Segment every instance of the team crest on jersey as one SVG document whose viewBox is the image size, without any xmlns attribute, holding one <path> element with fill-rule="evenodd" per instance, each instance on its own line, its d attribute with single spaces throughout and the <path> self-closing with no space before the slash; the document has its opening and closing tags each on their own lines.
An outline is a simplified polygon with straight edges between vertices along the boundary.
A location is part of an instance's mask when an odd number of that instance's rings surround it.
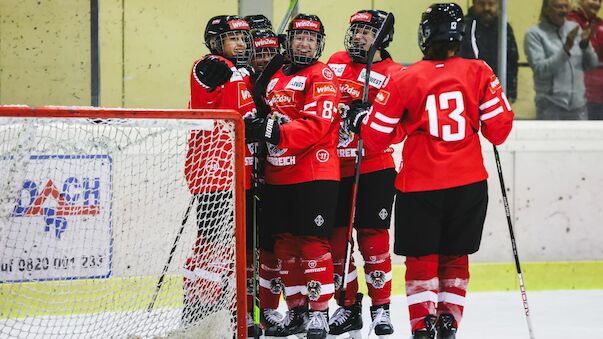
<svg viewBox="0 0 603 339">
<path fill-rule="evenodd" d="M 378 89 L 380 89 L 384 84 L 386 80 L 386 76 L 382 74 L 378 73 L 374 71 L 371 71 L 369 81 L 369 85 Z M 363 69 L 360 73 L 357 79 L 359 81 L 363 83 L 364 83 L 365 79 L 366 69 Z"/>
<path fill-rule="evenodd" d="M 268 100 L 270 106 L 283 107 L 291 107 L 295 105 L 294 97 L 295 95 L 294 91 L 289 89 L 283 90 L 273 91 L 269 93 Z"/>
<path fill-rule="evenodd" d="M 313 97 L 316 98 L 320 96 L 327 95 L 337 95 L 337 90 L 335 86 L 332 82 L 317 82 L 313 84 Z"/>
<path fill-rule="evenodd" d="M 322 74 L 324 78 L 328 80 L 332 80 L 334 75 L 332 69 L 328 67 L 326 67 L 322 69 Z"/>
<path fill-rule="evenodd" d="M 240 82 L 236 85 L 238 85 L 238 94 L 239 92 L 238 98 L 238 102 L 239 106 L 237 107 L 242 107 L 249 104 L 253 102 L 253 100 L 252 96 L 245 83 L 244 82 Z"/>
<path fill-rule="evenodd" d="M 338 77 L 341 77 L 346 67 L 346 64 L 337 64 L 329 63 L 328 65 Z"/>
<path fill-rule="evenodd" d="M 282 292 L 283 288 L 283 284 L 280 277 L 276 277 L 278 278 L 274 278 L 270 279 L 269 283 L 270 285 L 270 289 L 271 293 L 278 295 L 280 295 Z"/>
<path fill-rule="evenodd" d="M 340 79 L 340 91 L 342 95 L 342 99 L 348 97 L 353 100 L 360 99 L 362 95 L 363 91 L 363 85 L 357 82 L 349 80 L 344 79 Z"/>
<path fill-rule="evenodd" d="M 386 105 L 390 96 L 390 93 L 387 91 L 383 89 L 377 93 L 377 94 L 375 98 L 375 102 L 380 103 L 378 104 Z"/>
<path fill-rule="evenodd" d="M 490 77 L 489 88 L 491 93 L 493 94 L 495 93 L 502 88 L 501 84 L 498 78 L 494 74 Z"/>
<path fill-rule="evenodd" d="M 317 281 L 313 280 L 309 282 L 308 282 L 306 286 L 307 288 L 307 295 L 309 300 L 312 301 L 316 301 L 320 298 L 321 294 L 321 290 L 322 284 Z"/>
<path fill-rule="evenodd" d="M 371 279 L 371 285 L 376 288 L 379 289 L 383 288 L 386 283 L 386 281 L 385 272 L 381 271 L 374 271 L 369 273 L 369 275 Z"/>
<path fill-rule="evenodd" d="M 275 86 L 279 80 L 279 78 L 273 78 L 275 79 L 271 79 L 267 86 L 267 92 L 270 92 Z"/>
<path fill-rule="evenodd" d="M 342 286 L 342 276 L 336 273 L 334 275 L 334 286 L 336 290 L 340 289 Z"/>
<path fill-rule="evenodd" d="M 301 76 L 294 76 L 289 82 L 286 86 L 285 88 L 299 91 L 303 91 L 305 88 L 307 77 Z"/>
</svg>

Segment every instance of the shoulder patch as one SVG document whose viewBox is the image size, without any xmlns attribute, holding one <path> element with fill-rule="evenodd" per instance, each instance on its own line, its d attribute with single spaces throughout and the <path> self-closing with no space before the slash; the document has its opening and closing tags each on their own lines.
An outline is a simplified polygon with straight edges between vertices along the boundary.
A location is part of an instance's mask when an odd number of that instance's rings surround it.
<svg viewBox="0 0 603 339">
<path fill-rule="evenodd" d="M 374 88 L 380 89 L 383 85 L 385 81 L 386 77 L 385 75 L 378 73 L 374 71 L 371 71 L 369 81 L 369 86 L 376 87 Z M 359 81 L 364 82 L 366 72 L 366 68 L 364 68 L 360 73 L 357 79 Z"/>
<path fill-rule="evenodd" d="M 492 94 L 496 93 L 496 92 L 502 88 L 501 84 L 499 80 L 495 74 L 492 74 L 489 80 L 489 89 Z"/>
<path fill-rule="evenodd" d="M 338 77 L 341 77 L 346 67 L 346 64 L 339 64 L 329 63 L 328 65 L 334 72 Z"/>
<path fill-rule="evenodd" d="M 305 88 L 307 77 L 301 76 L 294 76 L 289 82 L 286 86 L 285 88 L 287 89 L 291 89 L 299 91 L 303 91 Z"/>
<path fill-rule="evenodd" d="M 238 107 L 242 107 L 249 104 L 253 102 L 252 96 L 245 83 L 244 82 L 240 82 L 236 85 L 238 85 Z"/>
<path fill-rule="evenodd" d="M 390 93 L 387 91 L 383 89 L 381 89 L 377 94 L 374 101 L 382 105 L 386 105 L 390 96 Z"/>
</svg>

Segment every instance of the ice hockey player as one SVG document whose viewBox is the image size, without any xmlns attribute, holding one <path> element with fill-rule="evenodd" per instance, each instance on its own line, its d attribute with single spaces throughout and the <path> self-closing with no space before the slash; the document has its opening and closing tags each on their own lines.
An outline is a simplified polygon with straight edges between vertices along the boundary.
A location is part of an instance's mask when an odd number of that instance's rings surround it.
<svg viewBox="0 0 603 339">
<path fill-rule="evenodd" d="M 511 131 L 514 114 L 497 78 L 490 67 L 480 60 L 463 59 L 457 56 L 464 29 L 463 11 L 456 3 L 433 4 L 423 13 L 419 27 L 420 47 L 424 54 L 423 60 L 403 70 L 379 91 L 384 100 L 373 102 L 372 108 L 353 104 L 348 114 L 354 130 L 360 131 L 368 151 L 387 148 L 400 129 L 407 133 L 402 155 L 404 163 L 396 179 L 395 228 L 395 254 L 406 255 L 406 290 L 413 338 L 431 338 L 446 339 L 454 338 L 462 317 L 467 285 L 469 280 L 468 255 L 479 250 L 487 206 L 487 173 L 484 166 L 478 132 L 495 145 L 503 143 Z"/>
<path fill-rule="evenodd" d="M 205 308 L 204 312 L 211 312 L 212 303 L 218 303 L 223 294 L 223 280 L 215 277 L 231 274 L 220 258 L 216 258 L 211 249 L 208 237 L 222 220 L 211 211 L 232 200 L 232 180 L 226 171 L 219 170 L 228 166 L 224 157 L 219 153 L 232 151 L 227 133 L 217 124 L 212 131 L 194 131 L 189 138 L 189 146 L 185 167 L 185 174 L 190 192 L 197 197 L 197 210 L 198 238 L 191 257 L 185 263 L 186 274 L 184 279 L 185 303 L 183 318 L 184 323 L 191 323 L 199 319 L 201 306 Z M 255 106 L 251 96 L 248 67 L 253 51 L 249 25 L 242 18 L 232 15 L 220 15 L 210 19 L 206 27 L 204 36 L 206 45 L 211 53 L 194 62 L 190 78 L 190 96 L 189 109 L 235 109 L 242 115 L 251 115 L 255 113 Z M 247 191 L 247 205 L 251 207 L 251 175 L 252 153 L 247 149 L 246 160 L 245 186 Z M 254 326 L 250 315 L 248 315 L 248 335 L 253 336 Z M 247 225 L 251 225 L 252 209 L 247 207 Z M 225 176 L 209 184 L 206 177 Z M 222 152 L 215 152 L 215 143 L 222 144 Z M 248 272 L 252 273 L 252 262 L 247 262 Z M 248 308 L 252 305 L 252 296 L 248 294 Z M 246 244 L 252 244 L 250 236 Z M 251 258 L 250 252 L 246 258 Z"/>
<path fill-rule="evenodd" d="M 286 301 L 289 310 L 282 323 L 265 331 L 266 336 L 282 337 L 307 331 L 307 339 L 325 338 L 329 332 L 328 317 L 328 302 L 334 292 L 332 259 L 329 242 L 334 223 L 339 181 L 339 163 L 336 152 L 340 117 L 337 107 L 340 95 L 338 82 L 332 70 L 325 64 L 318 61 L 324 47 L 325 37 L 323 24 L 316 15 L 298 14 L 288 25 L 286 45 L 291 61 L 273 76 L 267 88 L 267 97 L 270 107 L 269 118 L 246 119 L 246 142 L 268 141 L 268 154 L 266 166 L 266 188 L 264 194 L 263 215 L 265 219 L 262 225 L 273 229 L 276 236 L 275 252 L 281 264 L 281 278 L 285 287 Z"/>
<path fill-rule="evenodd" d="M 392 279 L 389 237 L 389 230 L 393 201 L 395 193 L 394 182 L 396 174 L 392 153 L 393 149 L 389 148 L 370 153 L 364 152 L 362 157 L 354 226 L 357 232 L 357 242 L 365 263 L 364 269 L 369 295 L 372 301 L 371 316 L 374 321 L 373 328 L 376 335 L 380 336 L 391 335 L 393 331 L 389 310 Z M 369 90 L 369 101 L 382 100 L 387 98 L 376 97 L 380 89 L 403 67 L 392 60 L 390 54 L 385 50 L 393 39 L 393 31 L 386 35 L 379 50 L 374 54 L 368 89 L 364 88 L 368 50 L 375 41 L 376 35 L 388 13 L 377 10 L 362 10 L 353 14 L 350 19 L 350 24 L 344 39 L 345 51 L 337 52 L 330 57 L 328 64 L 339 78 L 341 95 L 340 110 L 344 118 L 352 101 L 362 99 L 365 90 Z M 340 129 L 338 151 L 340 161 L 341 179 L 334 232 L 330 240 L 334 264 L 336 289 L 335 298 L 339 301 L 339 297 L 344 267 L 345 247 L 348 235 L 353 181 L 358 137 L 351 132 L 344 120 Z M 357 295 L 358 289 L 357 272 L 352 258 L 350 258 L 345 301 L 330 319 L 330 334 L 339 335 L 346 332 L 356 337 L 362 327 L 362 313 L 361 294 Z"/>
<path fill-rule="evenodd" d="M 273 235 L 268 228 L 259 225 L 259 245 L 260 249 L 259 258 L 259 293 L 260 319 L 261 324 L 264 329 L 275 326 L 283 320 L 283 315 L 276 310 L 278 307 L 283 288 L 279 273 L 280 269 L 277 258 L 274 253 L 274 239 Z M 254 46 L 254 55 L 251 60 L 251 64 L 253 72 L 251 76 L 252 86 L 259 75 L 270 61 L 279 51 L 279 44 L 277 36 L 272 30 L 272 23 L 263 15 L 251 15 L 244 18 L 249 24 L 251 29 L 252 42 Z M 258 159 L 258 161 L 265 161 L 265 148 L 256 154 L 263 159 Z M 263 173 L 257 173 L 262 177 L 257 185 L 263 185 Z M 257 203 L 261 210 L 262 196 Z M 258 217 L 257 222 L 261 222 L 261 217 Z M 260 166 L 259 172 L 263 172 L 262 167 Z"/>
</svg>

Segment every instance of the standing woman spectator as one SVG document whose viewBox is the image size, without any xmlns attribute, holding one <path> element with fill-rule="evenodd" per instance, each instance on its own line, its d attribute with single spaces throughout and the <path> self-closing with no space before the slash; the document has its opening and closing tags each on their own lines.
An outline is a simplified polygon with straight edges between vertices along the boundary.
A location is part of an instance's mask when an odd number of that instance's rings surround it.
<svg viewBox="0 0 603 339">
<path fill-rule="evenodd" d="M 603 19 L 597 16 L 602 4 L 602 0 L 578 0 L 578 7 L 567 15 L 567 19 L 577 22 L 583 30 L 591 30 L 591 35 L 590 42 L 598 56 L 599 62 L 599 66 L 591 71 L 585 72 L 585 80 L 587 107 L 588 116 L 589 120 L 603 120 L 603 26 Z"/>
<path fill-rule="evenodd" d="M 525 35 L 524 46 L 528 61 L 533 71 L 534 86 L 536 94 L 535 101 L 538 119 L 547 120 L 583 120 L 587 119 L 584 78 L 584 72 L 595 68 L 598 63 L 596 54 L 589 41 L 591 30 L 582 30 L 577 23 L 566 20 L 569 9 L 569 0 L 543 0 L 539 24 L 531 27 Z"/>
</svg>

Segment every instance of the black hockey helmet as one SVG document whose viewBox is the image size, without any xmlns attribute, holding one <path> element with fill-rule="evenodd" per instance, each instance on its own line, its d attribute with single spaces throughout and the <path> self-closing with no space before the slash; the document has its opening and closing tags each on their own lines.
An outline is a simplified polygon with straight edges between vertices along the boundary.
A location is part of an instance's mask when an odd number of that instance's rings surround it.
<svg viewBox="0 0 603 339">
<path fill-rule="evenodd" d="M 210 19 L 207 24 L 204 35 L 205 44 L 212 54 L 216 54 L 227 57 L 224 53 L 224 40 L 228 38 L 235 38 L 241 34 L 246 46 L 245 51 L 228 58 L 239 68 L 248 65 L 253 54 L 253 46 L 251 41 L 250 28 L 249 24 L 239 16 L 233 15 L 220 15 Z"/>
<path fill-rule="evenodd" d="M 356 37 L 368 34 L 372 34 L 374 38 L 380 29 L 388 14 L 387 12 L 380 10 L 360 10 L 352 15 L 350 18 L 350 25 L 346 33 L 344 40 L 344 45 L 350 57 L 357 62 L 366 62 L 367 54 L 369 47 L 365 43 L 364 39 L 354 39 Z M 384 38 L 380 47 L 381 50 L 387 48 L 393 39 L 394 30 L 392 26 L 392 30 Z"/>
<path fill-rule="evenodd" d="M 462 8 L 457 3 L 441 3 L 431 5 L 422 15 L 421 21 L 419 25 L 418 38 L 418 42 L 420 48 L 424 53 L 433 42 L 461 42 L 464 34 L 465 24 Z"/>
<path fill-rule="evenodd" d="M 291 63 L 300 66 L 307 66 L 317 61 L 320 57 L 324 49 L 325 38 L 324 27 L 320 19 L 317 15 L 300 13 L 294 17 L 288 25 L 287 36 L 285 43 L 285 50 L 291 60 Z M 313 56 L 296 54 L 292 49 L 292 43 L 294 39 L 303 37 L 305 36 L 315 38 L 317 43 L 316 49 Z"/>
<path fill-rule="evenodd" d="M 256 14 L 258 15 L 249 15 L 244 17 L 244 19 L 249 25 L 252 30 L 255 29 L 265 29 L 272 30 L 273 28 L 271 21 L 265 16 L 261 14 Z"/>
<path fill-rule="evenodd" d="M 268 29 L 252 29 L 251 34 L 255 52 L 250 65 L 258 72 L 262 72 L 268 63 L 279 51 L 279 40 L 277 35 L 272 31 Z"/>
</svg>

